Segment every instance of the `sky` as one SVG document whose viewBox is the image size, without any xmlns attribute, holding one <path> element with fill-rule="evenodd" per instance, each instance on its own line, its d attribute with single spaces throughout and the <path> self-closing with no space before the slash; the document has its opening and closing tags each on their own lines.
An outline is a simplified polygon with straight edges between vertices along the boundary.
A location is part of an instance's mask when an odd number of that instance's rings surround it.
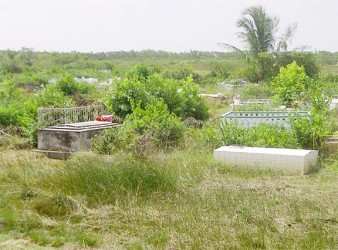
<svg viewBox="0 0 338 250">
<path fill-rule="evenodd" d="M 228 43 L 245 50 L 244 45 L 237 36 L 239 30 L 236 26 L 236 22 L 241 16 L 242 11 L 251 6 L 263 5 L 268 14 L 280 17 L 280 34 L 290 24 L 297 23 L 298 26 L 289 49 L 304 48 L 311 51 L 322 50 L 334 52 L 338 51 L 338 0 L 0 0 L 0 50 L 9 49 L 19 50 L 23 47 L 30 48 L 36 51 L 51 51 L 55 52 L 68 51 L 91 52 L 126 51 L 133 50 L 137 51 L 149 49 L 177 52 L 187 52 L 192 50 L 209 51 L 226 51 L 218 43 Z"/>
</svg>

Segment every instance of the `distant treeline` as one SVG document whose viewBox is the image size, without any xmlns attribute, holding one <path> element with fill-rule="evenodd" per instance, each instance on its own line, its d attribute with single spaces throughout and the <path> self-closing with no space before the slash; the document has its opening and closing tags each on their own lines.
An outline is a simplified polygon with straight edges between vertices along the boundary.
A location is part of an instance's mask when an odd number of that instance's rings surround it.
<svg viewBox="0 0 338 250">
<path fill-rule="evenodd" d="M 205 59 L 217 58 L 218 59 L 240 59 L 241 55 L 235 52 L 202 51 L 198 51 L 194 50 L 187 52 L 170 52 L 159 50 L 148 50 L 136 51 L 132 50 L 128 51 L 95 52 L 86 53 L 73 51 L 71 52 L 34 52 L 33 49 L 24 48 L 18 51 L 8 50 L 0 50 L 0 58 L 7 57 L 11 57 L 13 58 L 20 54 L 24 57 L 28 58 L 33 56 L 33 54 L 38 57 L 46 57 L 51 56 L 55 58 L 59 57 L 65 59 L 66 56 L 70 59 L 81 59 L 104 60 L 133 60 L 137 59 L 168 60 L 182 60 Z M 318 52 L 312 52 L 317 60 L 318 64 L 329 64 L 327 65 L 337 64 L 338 60 L 338 52 L 316 51 Z"/>
<path fill-rule="evenodd" d="M 240 58 L 240 55 L 234 52 L 219 52 L 213 51 L 209 52 L 205 51 L 201 51 L 179 52 L 173 52 L 149 50 L 136 51 L 130 50 L 132 51 L 119 51 L 107 52 L 95 53 L 85 54 L 94 59 L 99 59 L 97 60 L 103 59 L 107 60 L 122 59 L 137 59 L 141 58 L 146 59 L 160 59 L 158 60 L 166 59 L 164 60 L 171 59 L 178 59 L 182 60 L 187 59 L 207 59 L 212 58 L 229 59 Z"/>
</svg>

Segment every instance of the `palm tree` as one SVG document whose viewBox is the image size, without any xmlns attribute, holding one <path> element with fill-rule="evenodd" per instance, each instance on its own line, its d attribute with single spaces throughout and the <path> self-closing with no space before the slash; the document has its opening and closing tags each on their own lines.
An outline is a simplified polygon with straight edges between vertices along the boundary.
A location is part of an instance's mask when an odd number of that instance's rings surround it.
<svg viewBox="0 0 338 250">
<path fill-rule="evenodd" d="M 297 26 L 296 24 L 289 26 L 282 35 L 278 36 L 277 34 L 279 26 L 279 18 L 268 15 L 262 6 L 253 6 L 242 11 L 242 17 L 237 22 L 237 27 L 242 31 L 238 33 L 238 37 L 246 44 L 247 51 L 243 51 L 232 45 L 223 43 L 221 45 L 225 47 L 241 53 L 251 64 L 258 68 L 258 72 L 261 79 L 264 79 L 267 75 L 268 67 L 271 67 L 271 63 L 273 63 L 273 58 L 276 57 L 281 50 L 287 50 L 287 45 L 292 37 Z"/>
</svg>

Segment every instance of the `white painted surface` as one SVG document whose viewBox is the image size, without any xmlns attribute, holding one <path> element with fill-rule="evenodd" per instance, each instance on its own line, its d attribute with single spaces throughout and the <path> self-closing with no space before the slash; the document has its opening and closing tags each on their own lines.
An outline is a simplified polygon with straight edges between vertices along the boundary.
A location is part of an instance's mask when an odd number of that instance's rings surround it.
<svg viewBox="0 0 338 250">
<path fill-rule="evenodd" d="M 283 172 L 284 174 L 291 175 L 302 175 L 309 172 L 317 165 L 318 155 L 318 151 L 314 150 L 291 149 L 279 148 L 243 147 L 237 146 L 223 146 L 214 151 L 214 158 L 230 165 L 255 169 L 269 169 Z"/>
</svg>

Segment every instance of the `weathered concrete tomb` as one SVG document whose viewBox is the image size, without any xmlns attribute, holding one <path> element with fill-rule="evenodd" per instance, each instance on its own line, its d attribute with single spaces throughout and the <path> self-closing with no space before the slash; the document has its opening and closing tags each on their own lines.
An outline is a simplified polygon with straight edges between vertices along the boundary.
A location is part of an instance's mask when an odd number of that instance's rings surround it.
<svg viewBox="0 0 338 250">
<path fill-rule="evenodd" d="M 91 142 L 92 138 L 104 129 L 119 126 L 119 124 L 110 122 L 100 121 L 93 121 L 97 118 L 107 114 L 106 106 L 100 104 L 96 105 L 67 108 L 38 108 L 38 121 L 40 128 L 38 132 L 38 151 L 47 153 L 49 158 L 65 159 L 73 152 L 81 150 L 87 150 L 91 148 Z"/>
<path fill-rule="evenodd" d="M 39 129 L 38 134 L 38 151 L 44 152 L 48 154 L 48 157 L 53 158 L 62 159 L 66 158 L 73 152 L 81 150 L 87 150 L 91 148 L 91 142 L 92 138 L 103 130 L 112 127 L 119 126 L 119 124 L 115 123 L 99 121 L 90 121 L 86 122 L 74 123 L 52 126 L 45 128 Z"/>
<path fill-rule="evenodd" d="M 285 148 L 268 148 L 252 147 L 230 146 L 224 146 L 214 150 L 214 158 L 221 161 L 230 166 L 241 167 L 253 169 L 268 169 L 281 172 L 287 175 L 301 175 L 309 173 L 317 166 L 318 158 L 318 150 L 287 149 Z"/>
</svg>

